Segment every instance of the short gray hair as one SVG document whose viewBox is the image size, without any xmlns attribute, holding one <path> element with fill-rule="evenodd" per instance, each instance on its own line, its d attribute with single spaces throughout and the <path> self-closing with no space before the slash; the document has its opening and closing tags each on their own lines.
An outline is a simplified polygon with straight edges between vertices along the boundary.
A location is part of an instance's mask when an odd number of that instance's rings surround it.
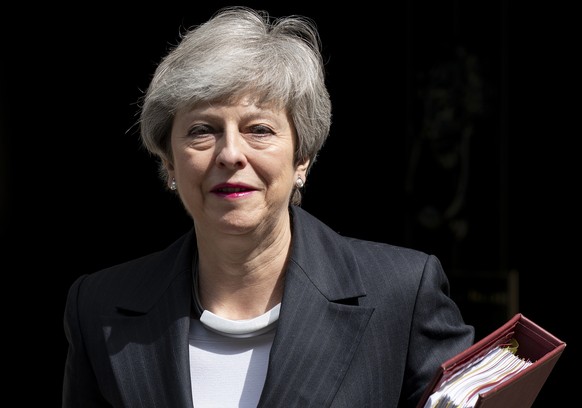
<svg viewBox="0 0 582 408">
<path fill-rule="evenodd" d="M 162 59 L 142 100 L 139 122 L 142 143 L 148 151 L 161 159 L 160 175 L 167 182 L 167 173 L 162 165 L 164 161 L 173 162 L 170 141 L 171 128 L 175 115 L 180 109 L 201 103 L 222 100 L 231 101 L 248 94 L 254 96 L 257 104 L 274 104 L 288 111 L 298 135 L 294 160 L 298 164 L 310 160 L 308 171 L 312 166 L 329 133 L 331 122 L 331 102 L 325 83 L 325 76 L 320 37 L 314 22 L 306 17 L 296 15 L 272 19 L 267 12 L 254 10 L 246 7 L 228 7 L 220 10 L 206 22 L 183 33 L 179 43 Z M 302 201 L 300 192 L 297 188 L 292 195 L 292 202 L 298 204 Z"/>
</svg>

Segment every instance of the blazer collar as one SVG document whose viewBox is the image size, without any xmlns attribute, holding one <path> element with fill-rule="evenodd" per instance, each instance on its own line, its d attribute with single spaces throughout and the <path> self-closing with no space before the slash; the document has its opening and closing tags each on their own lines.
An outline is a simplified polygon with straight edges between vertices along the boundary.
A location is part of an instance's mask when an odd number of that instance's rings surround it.
<svg viewBox="0 0 582 408">
<path fill-rule="evenodd" d="M 298 206 L 291 206 L 291 212 L 293 231 L 291 260 L 308 278 L 327 300 L 334 301 L 365 296 L 365 290 L 360 277 L 359 265 L 356 261 L 351 248 L 347 243 L 346 238 L 342 237 L 322 222 Z"/>
<path fill-rule="evenodd" d="M 267 375 L 259 407 L 277 406 L 283 401 L 286 406 L 330 406 L 342 382 L 367 326 L 374 308 L 359 306 L 359 298 L 366 295 L 357 263 L 347 241 L 308 213 L 297 207 L 292 207 L 291 212 L 293 219 L 293 238 L 291 258 L 286 270 L 284 292 L 276 334 L 271 351 Z"/>
<path fill-rule="evenodd" d="M 192 286 L 191 263 L 194 240 L 193 231 L 189 231 L 165 250 L 128 264 L 125 273 L 134 275 L 130 280 L 133 284 L 126 297 L 117 304 L 118 314 L 101 316 L 103 331 L 113 372 L 119 385 L 120 397 L 127 406 L 133 405 L 131 401 L 147 401 L 147 406 L 192 407 L 192 399 L 190 378 L 188 336 L 190 323 Z M 125 384 L 141 384 L 142 386 L 122 386 Z"/>
<path fill-rule="evenodd" d="M 359 267 L 346 240 L 326 225 L 300 207 L 290 206 L 290 212 L 292 219 L 293 236 L 290 263 L 299 268 L 328 301 L 337 301 L 365 296 L 365 290 L 360 278 Z M 145 261 L 132 264 L 135 273 L 140 275 L 139 282 L 127 296 L 120 300 L 119 308 L 139 313 L 147 313 L 155 304 L 175 279 L 182 273 L 191 274 L 192 260 L 196 245 L 193 228 L 165 250 L 153 256 L 141 258 Z"/>
<path fill-rule="evenodd" d="M 285 286 L 276 335 L 272 346 L 267 375 L 259 407 L 278 406 L 282 400 L 289 406 L 329 406 L 340 387 L 374 309 L 358 305 L 358 299 L 366 294 L 360 276 L 359 268 L 348 241 L 299 207 L 291 207 L 293 232 L 292 251 L 285 275 Z M 160 355 L 173 356 L 169 361 L 153 359 L 147 370 L 133 373 L 133 380 L 150 384 L 148 394 L 153 400 L 170 401 L 175 406 L 192 406 L 188 360 L 188 334 L 191 293 L 191 264 L 195 243 L 193 228 L 164 251 L 131 264 L 132 273 L 140 274 L 139 283 L 125 299 L 118 304 L 118 308 L 147 315 L 140 317 L 133 313 L 124 313 L 125 316 L 104 317 L 104 332 L 109 350 L 113 369 L 123 383 L 133 361 L 149 361 L 144 356 L 151 354 L 154 347 Z M 157 372 L 160 378 L 174 378 L 172 382 L 160 381 L 149 382 L 147 372 Z M 143 342 L 134 337 L 134 333 L 142 333 L 153 341 Z M 168 296 L 163 296 L 169 290 L 172 294 L 171 308 Z M 163 307 L 154 307 L 163 298 Z M 124 394 L 123 399 L 137 398 Z"/>
<path fill-rule="evenodd" d="M 132 273 L 140 276 L 133 281 L 138 282 L 133 288 L 117 305 L 118 308 L 137 313 L 147 313 L 158 301 L 171 284 L 180 276 L 185 274 L 191 277 L 193 251 L 195 250 L 195 236 L 193 228 L 166 249 L 155 254 L 144 257 L 137 261 L 131 264 Z"/>
</svg>

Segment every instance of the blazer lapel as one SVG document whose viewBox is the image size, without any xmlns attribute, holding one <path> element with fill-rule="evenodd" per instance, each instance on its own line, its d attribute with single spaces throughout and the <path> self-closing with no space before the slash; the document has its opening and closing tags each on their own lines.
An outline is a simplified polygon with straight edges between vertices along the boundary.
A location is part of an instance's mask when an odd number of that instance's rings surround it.
<svg viewBox="0 0 582 408">
<path fill-rule="evenodd" d="M 359 306 L 358 301 L 365 293 L 356 264 L 348 245 L 338 235 L 301 209 L 292 209 L 294 231 L 291 257 L 286 272 L 284 292 L 277 331 L 271 351 L 266 381 L 258 407 L 279 406 L 329 406 L 341 384 L 374 309 Z M 166 406 L 176 408 L 193 407 L 190 381 L 188 339 L 191 304 L 191 262 L 194 237 L 192 232 L 155 258 L 160 262 L 151 262 L 134 272 L 140 274 L 142 284 L 127 296 L 125 303 L 117 305 L 119 313 L 112 316 L 102 316 L 103 329 L 112 367 L 124 404 L 128 407 Z M 174 266 L 160 271 L 166 265 L 171 264 L 174 259 Z"/>
<path fill-rule="evenodd" d="M 191 307 L 191 266 L 193 238 L 191 234 L 178 246 L 174 246 L 163 252 L 161 261 L 143 265 L 144 270 L 138 271 L 143 277 L 141 286 L 135 288 L 135 293 L 128 295 L 124 304 L 118 306 L 119 313 L 113 316 L 102 316 L 103 330 L 110 358 L 110 362 L 125 405 L 129 407 L 193 407 L 190 381 L 188 338 Z M 166 270 L 160 270 L 171 258 L 174 266 Z"/>
<path fill-rule="evenodd" d="M 358 306 L 358 298 L 365 295 L 358 269 L 349 249 L 333 232 L 300 209 L 295 209 L 293 214 L 294 222 L 294 234 L 291 258 L 286 272 L 284 293 L 276 336 L 272 347 L 266 381 L 259 406 L 329 406 L 338 390 L 370 318 L 373 312 L 372 308 Z"/>
</svg>

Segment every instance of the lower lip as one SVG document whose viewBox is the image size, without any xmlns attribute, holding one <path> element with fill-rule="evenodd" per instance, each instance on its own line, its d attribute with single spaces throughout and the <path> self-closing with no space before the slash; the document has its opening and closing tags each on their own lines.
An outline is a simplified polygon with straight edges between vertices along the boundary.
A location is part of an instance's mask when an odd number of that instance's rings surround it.
<svg viewBox="0 0 582 408">
<path fill-rule="evenodd" d="M 223 198 L 234 199 L 242 198 L 248 196 L 253 193 L 251 192 L 253 191 L 244 191 L 240 192 L 235 192 L 229 193 L 219 192 L 215 192 L 216 195 Z"/>
</svg>

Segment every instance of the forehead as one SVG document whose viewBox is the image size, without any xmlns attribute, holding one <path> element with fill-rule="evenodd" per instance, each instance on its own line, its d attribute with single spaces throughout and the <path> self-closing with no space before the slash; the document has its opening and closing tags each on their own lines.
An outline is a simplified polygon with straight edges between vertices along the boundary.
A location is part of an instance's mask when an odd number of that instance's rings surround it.
<svg viewBox="0 0 582 408">
<path fill-rule="evenodd" d="M 282 98 L 278 98 L 271 94 L 257 90 L 247 90 L 236 91 L 227 95 L 215 95 L 209 98 L 201 99 L 194 101 L 186 102 L 186 107 L 188 110 L 197 109 L 201 107 L 216 106 L 253 106 L 259 109 L 266 110 L 280 111 L 281 110 L 288 110 L 288 102 Z"/>
<path fill-rule="evenodd" d="M 267 113 L 277 116 L 284 115 L 287 119 L 291 119 L 289 113 L 283 102 L 261 101 L 254 97 L 247 95 L 238 98 L 216 99 L 204 101 L 199 101 L 191 105 L 185 106 L 176 113 L 180 116 L 186 114 L 199 113 L 197 114 L 216 113 L 225 110 L 239 109 L 251 113 Z"/>
</svg>

